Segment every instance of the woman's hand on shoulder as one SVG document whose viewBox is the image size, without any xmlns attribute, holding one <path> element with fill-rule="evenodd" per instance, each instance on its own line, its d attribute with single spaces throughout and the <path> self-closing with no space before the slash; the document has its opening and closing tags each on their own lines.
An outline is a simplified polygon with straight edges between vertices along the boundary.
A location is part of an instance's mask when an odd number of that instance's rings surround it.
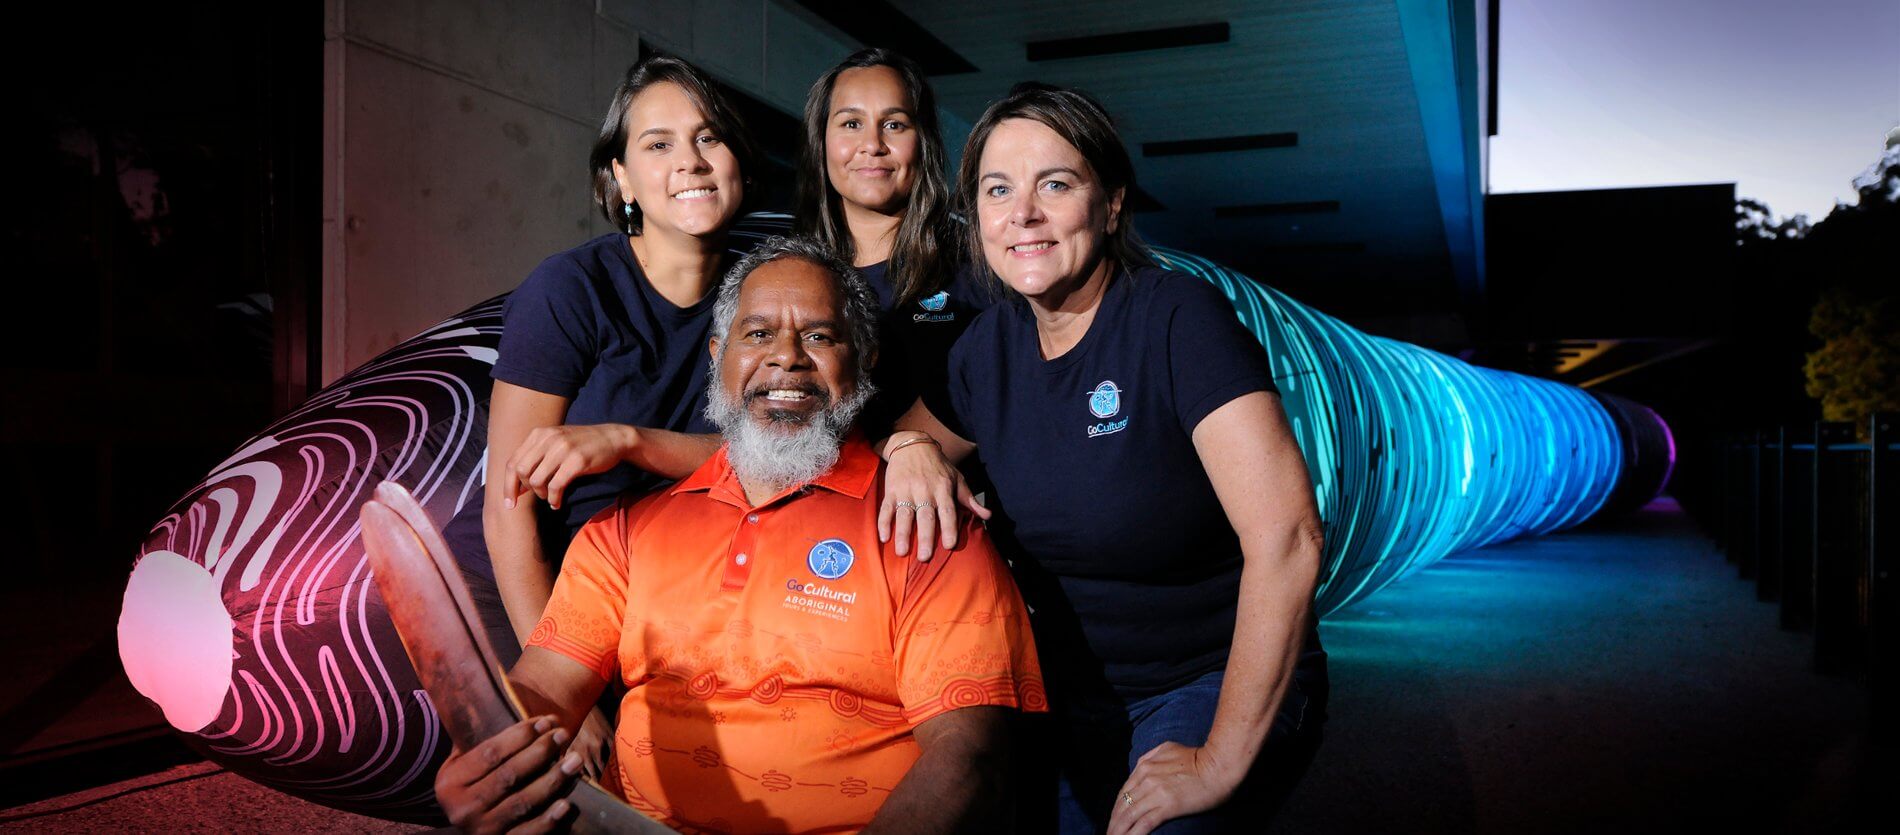
<svg viewBox="0 0 1900 835">
<path fill-rule="evenodd" d="M 506 506 L 511 509 L 522 494 L 532 492 L 554 508 L 560 508 L 567 489 L 576 478 L 608 471 L 628 458 L 640 438 L 636 427 L 618 424 L 540 426 L 532 429 L 510 457 L 504 468 Z"/>
<path fill-rule="evenodd" d="M 990 519 L 990 511 L 976 502 L 963 475 L 928 434 L 918 431 L 907 431 L 894 434 L 881 445 L 881 451 L 888 459 L 878 517 L 879 541 L 895 541 L 898 555 L 907 555 L 914 540 L 917 560 L 930 560 L 939 544 L 944 551 L 956 547 L 959 532 L 958 517 L 959 507 L 965 507 L 982 519 Z"/>
</svg>

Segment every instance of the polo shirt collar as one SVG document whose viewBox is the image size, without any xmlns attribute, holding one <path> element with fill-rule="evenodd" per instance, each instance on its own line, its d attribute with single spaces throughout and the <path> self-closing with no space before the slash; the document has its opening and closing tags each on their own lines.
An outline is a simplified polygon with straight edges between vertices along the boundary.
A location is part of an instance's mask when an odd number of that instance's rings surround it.
<svg viewBox="0 0 1900 835">
<path fill-rule="evenodd" d="M 843 443 L 838 460 L 831 469 L 811 482 L 810 486 L 861 499 L 866 497 L 876 480 L 881 460 L 861 433 L 854 431 Z M 672 488 L 671 493 L 705 492 L 749 508 L 744 490 L 730 464 L 727 445 L 722 445 L 716 453 L 697 470 Z M 795 485 L 763 504 L 769 505 L 777 502 L 807 485 Z"/>
</svg>

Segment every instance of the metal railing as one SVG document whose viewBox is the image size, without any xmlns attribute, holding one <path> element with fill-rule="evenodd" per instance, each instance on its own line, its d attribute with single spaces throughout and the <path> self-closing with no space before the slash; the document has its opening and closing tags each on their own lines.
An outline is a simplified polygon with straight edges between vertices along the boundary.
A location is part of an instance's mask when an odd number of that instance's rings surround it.
<svg viewBox="0 0 1900 835">
<path fill-rule="evenodd" d="M 1900 740 L 1900 434 L 1900 413 L 1881 413 L 1870 417 L 1866 442 L 1858 440 L 1853 424 L 1832 421 L 1756 431 L 1722 440 L 1713 529 L 1717 543 L 1742 578 L 1754 580 L 1757 599 L 1778 604 L 1781 627 L 1812 635 L 1814 669 L 1822 674 L 1859 676 L 1869 688 L 1874 736 L 1885 743 Z"/>
</svg>

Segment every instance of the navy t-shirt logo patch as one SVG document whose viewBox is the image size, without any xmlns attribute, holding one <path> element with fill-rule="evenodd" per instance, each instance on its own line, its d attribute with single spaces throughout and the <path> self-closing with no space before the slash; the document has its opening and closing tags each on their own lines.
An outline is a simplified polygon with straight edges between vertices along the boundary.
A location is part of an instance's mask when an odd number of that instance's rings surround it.
<svg viewBox="0 0 1900 835">
<path fill-rule="evenodd" d="M 1113 381 L 1105 380 L 1092 390 L 1089 395 L 1089 407 L 1092 414 L 1098 418 L 1110 418 L 1116 415 L 1120 409 L 1120 390 Z"/>
<path fill-rule="evenodd" d="M 949 300 L 948 292 L 940 291 L 932 295 L 921 299 L 917 302 L 925 313 L 914 314 L 913 321 L 920 322 L 946 322 L 954 320 L 956 314 L 943 312 L 947 305 Z"/>
<path fill-rule="evenodd" d="M 1119 413 L 1121 406 L 1121 391 L 1113 381 L 1103 380 L 1088 394 L 1088 408 L 1094 417 L 1105 420 L 1113 417 Z M 1118 421 L 1097 423 L 1088 426 L 1087 435 L 1092 438 L 1121 431 L 1127 427 L 1128 419 L 1124 418 Z"/>
</svg>

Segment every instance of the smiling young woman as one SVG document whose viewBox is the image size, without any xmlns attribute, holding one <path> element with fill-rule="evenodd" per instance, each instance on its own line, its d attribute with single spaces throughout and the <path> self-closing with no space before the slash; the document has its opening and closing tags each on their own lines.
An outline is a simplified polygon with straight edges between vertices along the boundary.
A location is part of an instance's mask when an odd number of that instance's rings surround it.
<svg viewBox="0 0 1900 835">
<path fill-rule="evenodd" d="M 726 232 L 740 212 L 755 154 L 745 127 L 708 78 L 686 62 L 659 55 L 632 66 L 614 94 L 591 155 L 595 202 L 617 230 L 544 260 L 508 299 L 489 409 L 486 487 L 447 526 L 444 534 L 465 570 L 499 653 L 510 663 L 542 614 L 563 554 L 575 530 L 624 492 L 643 492 L 662 481 L 652 473 L 689 471 L 718 447 L 703 412 L 713 288 L 727 261 Z M 601 769 L 612 728 L 597 710 L 575 739 L 592 773 Z"/>
<path fill-rule="evenodd" d="M 880 297 L 883 356 L 873 376 L 880 393 L 867 409 L 862 422 L 872 436 L 881 435 L 915 401 L 920 391 L 941 379 L 946 353 L 968 323 L 991 299 L 958 263 L 955 228 L 949 213 L 947 155 L 940 136 L 934 94 L 919 66 L 905 56 L 885 49 L 864 49 L 849 56 L 813 82 L 804 111 L 805 135 L 798 175 L 796 225 L 800 234 L 817 240 L 862 272 Z"/>
<path fill-rule="evenodd" d="M 832 189 L 838 192 L 847 227 L 865 233 L 852 235 L 855 258 L 867 264 L 888 259 L 915 186 L 924 144 L 915 123 L 916 106 L 900 72 L 887 64 L 847 68 L 837 75 L 830 94 L 831 106 L 824 139 L 826 174 Z"/>
<path fill-rule="evenodd" d="M 735 218 L 745 193 L 738 157 L 684 85 L 671 82 L 653 83 L 629 100 L 625 123 L 642 128 L 627 140 L 623 153 L 609 162 L 614 188 L 618 193 L 630 245 L 651 282 L 674 304 L 684 307 L 698 301 L 708 286 L 703 267 L 709 254 L 715 262 L 723 248 L 725 227 Z"/>
<path fill-rule="evenodd" d="M 919 67 L 905 56 L 885 49 L 864 49 L 850 55 L 813 82 L 804 111 L 805 134 L 795 213 L 798 233 L 821 241 L 859 269 L 886 264 L 878 290 L 886 306 L 911 302 L 937 291 L 952 275 L 954 247 L 949 224 L 947 156 L 940 135 L 934 94 Z"/>
</svg>

